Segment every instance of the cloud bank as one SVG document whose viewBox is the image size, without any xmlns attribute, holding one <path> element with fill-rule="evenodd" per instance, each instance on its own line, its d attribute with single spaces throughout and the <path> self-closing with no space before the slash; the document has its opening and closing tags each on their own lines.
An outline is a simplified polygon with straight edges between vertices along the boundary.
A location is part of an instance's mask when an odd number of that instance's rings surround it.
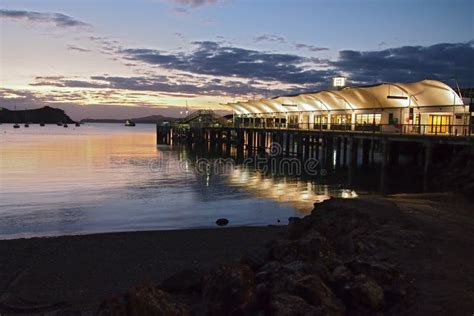
<svg viewBox="0 0 474 316">
<path fill-rule="evenodd" d="M 60 13 L 39 12 L 20 10 L 10 10 L 0 9 L 0 19 L 5 19 L 17 21 L 26 21 L 36 23 L 42 23 L 53 24 L 58 27 L 66 28 L 71 27 L 88 27 L 91 25 L 67 15 Z"/>
<path fill-rule="evenodd" d="M 121 51 L 125 58 L 132 60 L 139 61 L 171 70 L 177 70 L 197 74 L 251 79 L 271 81 L 278 81 L 284 83 L 301 84 L 318 82 L 327 78 L 332 73 L 325 70 L 310 69 L 305 65 L 310 64 L 321 66 L 325 65 L 323 61 L 290 54 L 279 54 L 228 46 L 223 46 L 219 43 L 210 41 L 193 42 L 196 48 L 190 52 L 164 53 L 158 50 L 148 49 L 125 49 Z"/>
</svg>

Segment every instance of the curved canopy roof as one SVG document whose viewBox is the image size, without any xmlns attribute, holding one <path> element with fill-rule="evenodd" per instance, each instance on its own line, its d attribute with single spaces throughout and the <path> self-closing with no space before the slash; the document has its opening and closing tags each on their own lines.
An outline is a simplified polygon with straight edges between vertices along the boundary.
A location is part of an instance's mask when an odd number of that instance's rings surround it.
<svg viewBox="0 0 474 316">
<path fill-rule="evenodd" d="M 347 87 L 340 90 L 324 90 L 312 93 L 306 93 L 288 96 L 281 96 L 269 99 L 252 100 L 244 102 L 227 103 L 238 114 L 271 113 L 277 113 L 297 111 L 326 111 L 389 108 L 395 108 L 413 106 L 442 106 L 463 105 L 462 99 L 447 85 L 439 81 L 431 80 L 424 80 L 419 82 L 409 83 L 384 83 L 372 86 L 352 87 Z"/>
</svg>

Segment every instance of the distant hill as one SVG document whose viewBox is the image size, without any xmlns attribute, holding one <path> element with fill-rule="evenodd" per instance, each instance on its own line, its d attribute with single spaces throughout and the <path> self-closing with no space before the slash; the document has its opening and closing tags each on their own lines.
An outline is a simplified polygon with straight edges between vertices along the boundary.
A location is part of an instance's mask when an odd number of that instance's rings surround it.
<svg viewBox="0 0 474 316">
<path fill-rule="evenodd" d="M 59 122 L 68 123 L 74 123 L 74 121 L 66 114 L 64 110 L 45 106 L 45 107 L 36 109 L 26 110 L 17 110 L 15 111 L 4 108 L 0 108 L 0 123 L 23 123 L 27 122 L 32 123 L 36 123 L 55 124 Z"/>
<path fill-rule="evenodd" d="M 176 118 L 161 116 L 163 115 L 153 115 L 149 116 L 131 119 L 133 122 L 138 123 L 154 123 L 162 121 L 172 121 L 176 120 Z M 123 123 L 127 120 L 123 119 L 84 119 L 80 122 L 87 123 Z"/>
</svg>

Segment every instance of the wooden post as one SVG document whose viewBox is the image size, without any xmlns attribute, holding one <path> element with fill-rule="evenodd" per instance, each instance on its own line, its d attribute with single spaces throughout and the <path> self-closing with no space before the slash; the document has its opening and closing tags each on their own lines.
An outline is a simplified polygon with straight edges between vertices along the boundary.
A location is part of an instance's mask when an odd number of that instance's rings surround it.
<svg viewBox="0 0 474 316">
<path fill-rule="evenodd" d="M 304 154 L 303 158 L 306 159 L 310 158 L 309 151 L 310 153 L 310 146 L 309 135 L 307 134 L 305 135 L 304 136 Z"/>
<path fill-rule="evenodd" d="M 352 137 L 351 139 L 350 150 L 350 165 L 355 167 L 356 165 L 357 167 L 358 149 L 358 140 Z"/>
<path fill-rule="evenodd" d="M 429 187 L 429 182 L 428 184 L 429 177 L 429 173 L 431 168 L 432 160 L 433 146 L 431 142 L 427 140 L 424 144 L 424 156 L 423 177 L 423 191 L 428 191 Z"/>
<path fill-rule="evenodd" d="M 290 135 L 288 131 L 287 132 L 286 131 L 284 135 L 285 137 L 285 152 L 286 156 L 289 156 L 290 150 Z"/>
<path fill-rule="evenodd" d="M 253 150 L 253 130 L 249 130 L 251 129 L 247 130 L 247 150 L 250 154 Z"/>
<path fill-rule="evenodd" d="M 380 175 L 380 192 L 384 194 L 387 192 L 386 175 L 387 177 L 387 168 L 389 160 L 389 156 L 390 146 L 389 142 L 385 139 L 384 138 L 381 142 L 382 150 L 382 159 Z"/>
<path fill-rule="evenodd" d="M 343 165 L 346 166 L 347 166 L 347 156 L 348 146 L 349 141 L 348 137 L 344 137 L 343 142 L 344 143 L 343 146 Z"/>
<path fill-rule="evenodd" d="M 398 165 L 399 161 L 399 143 L 397 142 L 393 142 L 390 144 L 390 148 L 389 159 L 391 165 Z"/>
<path fill-rule="evenodd" d="M 326 142 L 325 159 L 325 165 L 333 167 L 333 154 L 334 154 L 333 150 L 333 146 L 334 140 L 332 136 L 325 138 Z"/>
<path fill-rule="evenodd" d="M 336 167 L 338 167 L 340 166 L 341 158 L 341 147 L 342 139 L 341 137 L 337 137 L 336 140 Z"/>
<path fill-rule="evenodd" d="M 315 140 L 315 155 L 316 159 L 320 160 L 320 152 L 321 138 L 319 134 L 318 135 Z"/>
<path fill-rule="evenodd" d="M 364 139 L 362 142 L 362 163 L 365 167 L 366 166 L 369 164 L 370 150 L 370 140 L 368 139 Z"/>
</svg>

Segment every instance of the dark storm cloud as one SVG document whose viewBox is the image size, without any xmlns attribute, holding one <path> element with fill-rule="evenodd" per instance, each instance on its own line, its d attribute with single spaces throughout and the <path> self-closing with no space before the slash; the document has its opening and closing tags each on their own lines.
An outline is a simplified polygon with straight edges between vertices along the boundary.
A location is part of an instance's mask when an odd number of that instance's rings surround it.
<svg viewBox="0 0 474 316">
<path fill-rule="evenodd" d="M 351 81 L 362 83 L 369 83 L 399 81 L 404 82 L 415 81 L 430 78 L 444 81 L 449 84 L 453 84 L 453 78 L 458 78 L 461 84 L 466 85 L 474 85 L 474 77 L 473 73 L 474 65 L 474 41 L 463 43 L 445 43 L 428 46 L 406 46 L 375 51 L 369 51 L 363 52 L 359 51 L 347 50 L 340 51 L 338 60 L 330 63 L 337 70 L 349 74 Z"/>
<path fill-rule="evenodd" d="M 474 41 L 463 43 L 446 43 L 429 46 L 406 46 L 374 51 L 341 50 L 337 59 L 332 61 L 316 58 L 309 58 L 294 54 L 280 54 L 222 45 L 221 43 L 210 41 L 194 42 L 195 49 L 188 52 L 167 53 L 162 51 L 151 49 L 127 49 L 119 51 L 127 59 L 138 61 L 168 69 L 187 72 L 197 74 L 271 81 L 297 85 L 318 85 L 322 88 L 329 83 L 331 77 L 342 73 L 348 76 L 352 84 L 371 84 L 379 82 L 407 82 L 425 79 L 439 79 L 451 85 L 454 77 L 458 78 L 462 85 L 474 85 L 474 81 L 472 73 L 474 56 Z M 316 51 L 324 50 L 324 47 L 313 47 L 309 45 L 300 44 L 299 48 L 312 49 Z"/>
<path fill-rule="evenodd" d="M 54 24 L 59 27 L 83 27 L 90 26 L 89 24 L 79 20 L 67 15 L 60 13 L 39 12 L 20 10 L 10 10 L 0 9 L 0 18 L 4 19 L 17 20 L 23 20 L 31 22 L 44 23 L 50 23 Z"/>
<path fill-rule="evenodd" d="M 165 53 L 158 50 L 146 49 L 126 49 L 121 51 L 125 58 L 141 61 L 150 64 L 173 70 L 178 70 L 197 74 L 265 80 L 299 84 L 319 82 L 327 79 L 333 73 L 323 70 L 308 69 L 305 64 L 312 63 L 314 66 L 317 59 L 311 59 L 297 55 L 272 53 L 227 46 L 222 46 L 218 42 L 205 41 L 203 42 L 194 42 L 196 49 L 188 53 Z"/>
</svg>

